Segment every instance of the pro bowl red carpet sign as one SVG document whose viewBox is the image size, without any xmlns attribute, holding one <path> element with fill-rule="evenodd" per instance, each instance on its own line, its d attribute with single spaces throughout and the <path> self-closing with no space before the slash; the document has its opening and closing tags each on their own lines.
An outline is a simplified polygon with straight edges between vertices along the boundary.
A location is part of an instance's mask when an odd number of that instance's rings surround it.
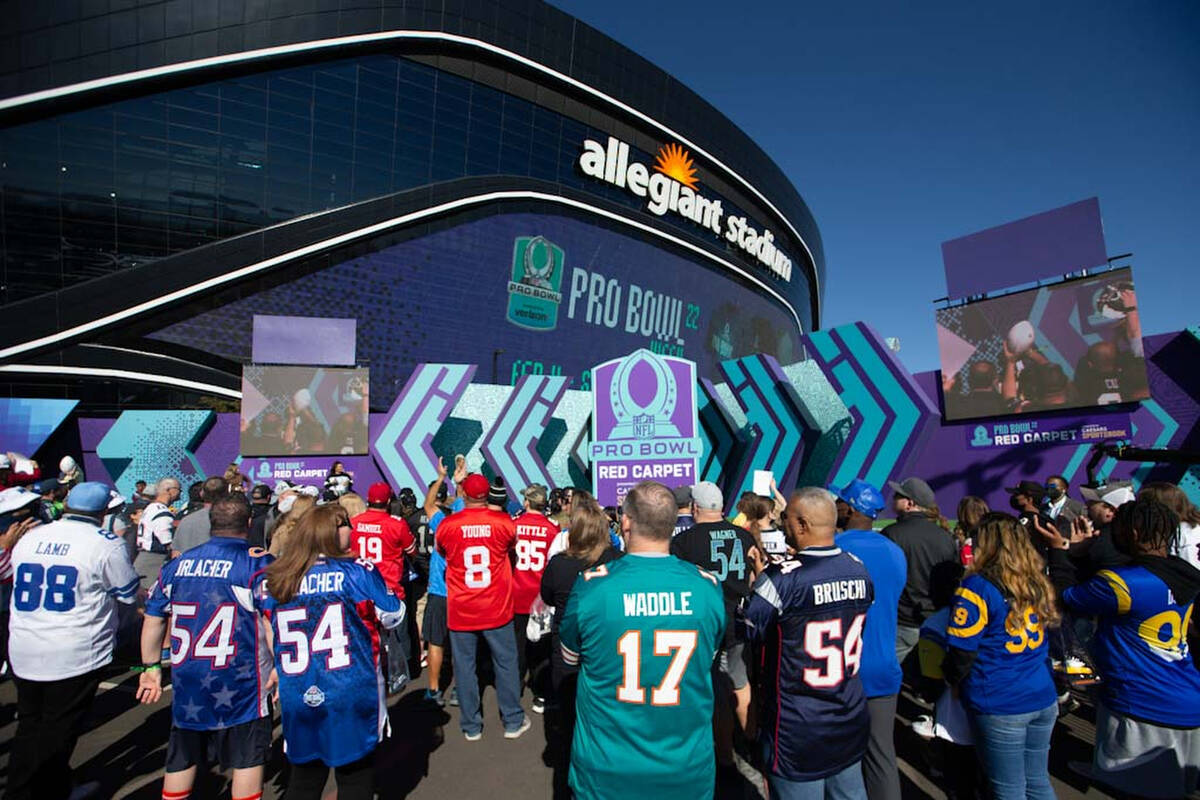
<svg viewBox="0 0 1200 800">
<path fill-rule="evenodd" d="M 655 480 L 672 487 L 697 483 L 698 461 L 703 448 L 698 432 L 695 362 L 657 354 L 645 349 L 640 349 L 625 357 L 607 361 L 593 368 L 593 412 L 589 456 L 592 466 L 594 494 L 602 505 L 618 505 L 633 485 L 644 480 Z"/>
</svg>

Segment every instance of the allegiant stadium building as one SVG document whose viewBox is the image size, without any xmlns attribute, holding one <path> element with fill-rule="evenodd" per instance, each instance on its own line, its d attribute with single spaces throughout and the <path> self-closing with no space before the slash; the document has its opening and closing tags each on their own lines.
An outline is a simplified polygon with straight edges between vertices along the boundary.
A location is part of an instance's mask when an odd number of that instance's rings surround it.
<svg viewBox="0 0 1200 800">
<path fill-rule="evenodd" d="M 0 394 L 78 398 L 84 408 L 189 407 L 237 397 L 242 366 L 251 361 L 253 318 L 260 314 L 357 319 L 357 361 L 370 367 L 373 404 L 386 408 L 416 363 L 478 363 L 477 381 L 505 383 L 530 372 L 569 375 L 587 389 L 589 366 L 641 347 L 697 361 L 701 375 L 714 377 L 722 359 L 763 351 L 786 363 L 802 358 L 800 335 L 818 325 L 825 264 L 818 229 L 801 196 L 770 158 L 719 111 L 645 59 L 561 11 L 531 0 L 491 2 L 172 2 L 15 4 L 0 57 Z"/>
</svg>

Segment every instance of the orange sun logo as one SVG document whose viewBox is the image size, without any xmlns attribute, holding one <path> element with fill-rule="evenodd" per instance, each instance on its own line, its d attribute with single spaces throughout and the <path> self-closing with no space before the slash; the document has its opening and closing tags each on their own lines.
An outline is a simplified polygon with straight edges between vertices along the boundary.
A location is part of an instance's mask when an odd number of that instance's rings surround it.
<svg viewBox="0 0 1200 800">
<path fill-rule="evenodd" d="M 694 190 L 697 186 L 696 172 L 693 160 L 687 152 L 677 144 L 671 143 L 660 148 L 659 152 L 656 158 L 655 169 Z"/>
</svg>

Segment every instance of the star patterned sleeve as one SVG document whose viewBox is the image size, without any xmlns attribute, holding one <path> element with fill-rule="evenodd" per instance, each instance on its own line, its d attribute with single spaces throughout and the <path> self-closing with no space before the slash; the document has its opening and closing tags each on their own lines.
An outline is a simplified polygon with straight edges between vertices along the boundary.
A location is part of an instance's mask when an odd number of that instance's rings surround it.
<svg viewBox="0 0 1200 800">
<path fill-rule="evenodd" d="M 395 628 L 403 622 L 405 617 L 405 606 L 386 584 L 381 575 L 370 562 L 357 562 L 364 567 L 362 574 L 361 587 L 366 599 L 372 603 L 381 626 L 389 630 Z"/>
</svg>

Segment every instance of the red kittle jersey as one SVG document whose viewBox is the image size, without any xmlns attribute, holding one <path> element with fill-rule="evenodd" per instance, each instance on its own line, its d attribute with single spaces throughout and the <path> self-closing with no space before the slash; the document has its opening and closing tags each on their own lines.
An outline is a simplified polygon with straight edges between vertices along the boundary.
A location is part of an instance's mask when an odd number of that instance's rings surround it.
<svg viewBox="0 0 1200 800">
<path fill-rule="evenodd" d="M 468 631 L 492 629 L 505 625 L 513 619 L 513 580 L 509 554 L 514 546 L 516 531 L 514 523 L 506 514 L 482 508 L 467 508 L 444 519 L 437 528 L 435 544 L 446 560 L 446 581 L 448 600 L 447 619 L 450 630 Z"/>
<path fill-rule="evenodd" d="M 372 562 L 388 586 L 400 600 L 404 598 L 403 578 L 405 573 L 403 557 L 415 553 L 415 541 L 405 521 L 392 516 L 382 509 L 369 509 L 352 518 L 351 551 L 358 557 Z"/>
<path fill-rule="evenodd" d="M 514 520 L 516 531 L 516 559 L 513 583 L 513 606 L 515 614 L 528 614 L 533 601 L 540 593 L 541 580 L 548 560 L 547 552 L 550 544 L 560 531 L 560 527 L 543 513 L 536 511 L 527 511 Z"/>
</svg>

